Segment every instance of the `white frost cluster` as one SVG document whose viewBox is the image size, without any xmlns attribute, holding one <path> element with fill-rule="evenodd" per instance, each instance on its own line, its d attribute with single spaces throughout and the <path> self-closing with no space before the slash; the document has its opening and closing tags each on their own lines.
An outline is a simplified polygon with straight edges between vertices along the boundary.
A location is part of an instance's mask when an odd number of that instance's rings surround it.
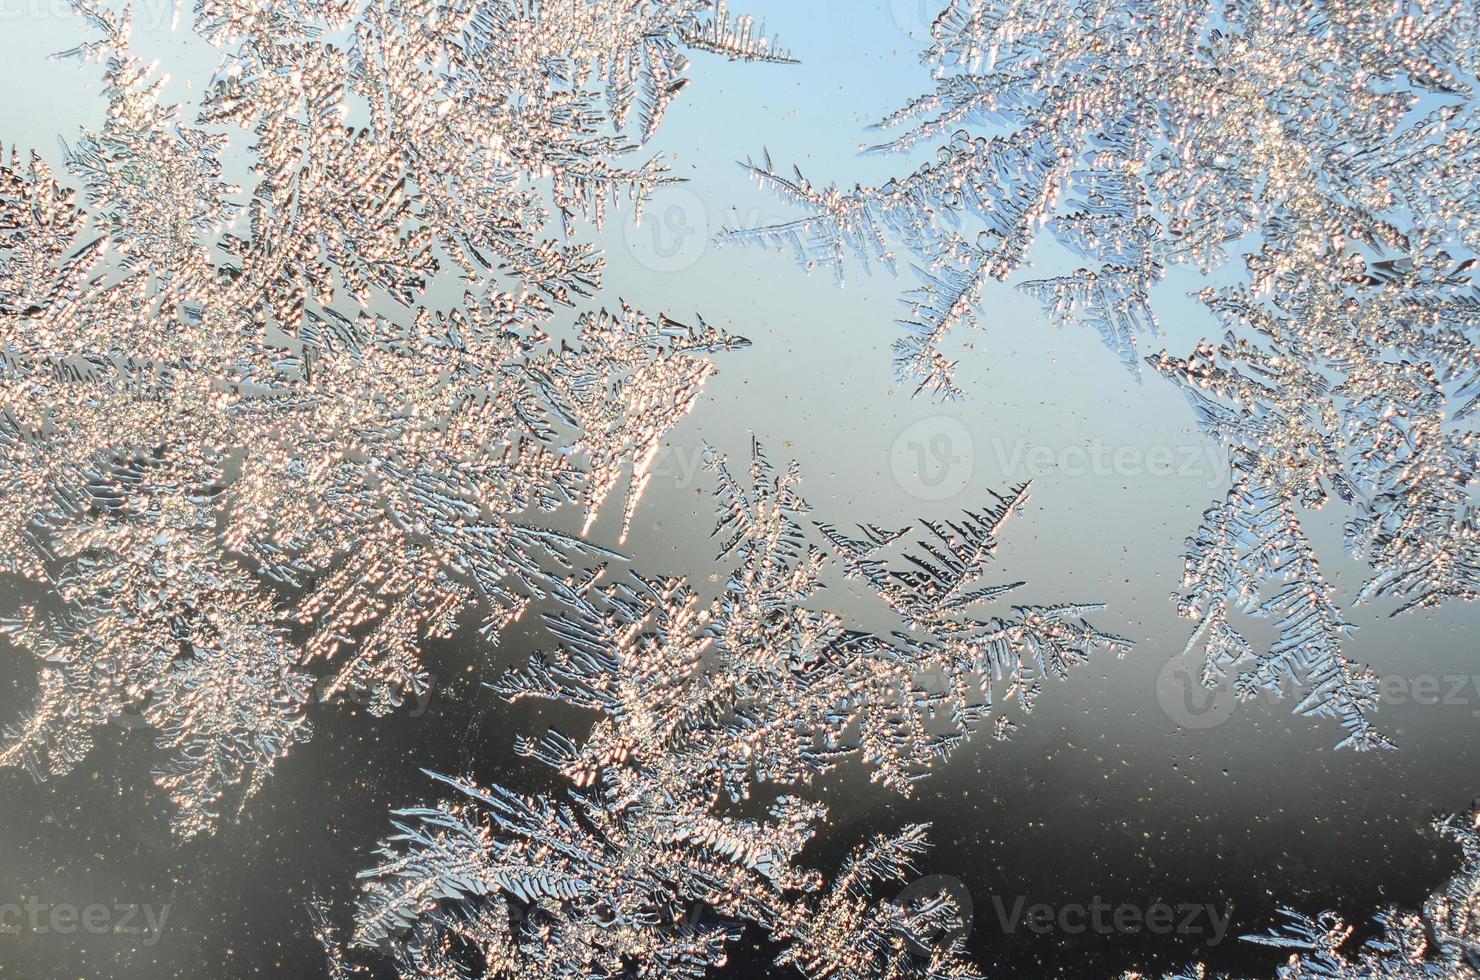
<svg viewBox="0 0 1480 980">
<path fill-rule="evenodd" d="M 1480 8 L 1467 0 L 953 0 L 934 22 L 926 61 L 937 86 L 879 123 L 893 134 L 876 151 L 937 147 L 932 160 L 878 187 L 819 187 L 764 160 L 750 168 L 759 181 L 806 212 L 787 223 L 725 233 L 724 239 L 792 249 L 806 264 L 841 270 L 849 253 L 894 264 L 896 245 L 914 254 L 923 285 L 911 293 L 896 354 L 899 373 L 942 395 L 959 395 L 945 343 L 956 327 L 977 321 L 982 290 L 1030 265 L 1042 229 L 1086 264 L 1068 274 L 1019 282 L 1060 323 L 1088 323 L 1134 372 L 1140 369 L 1139 341 L 1157 330 L 1154 287 L 1174 264 L 1192 268 L 1208 283 L 1200 298 L 1226 331 L 1182 357 L 1164 351 L 1143 359 L 1184 391 L 1202 427 L 1233 459 L 1231 489 L 1189 540 L 1181 611 L 1197 623 L 1189 648 L 1203 650 L 1208 683 L 1234 670 L 1239 692 L 1307 690 L 1298 711 L 1340 718 L 1347 746 L 1388 746 L 1369 721 L 1376 679 L 1340 652 L 1349 626 L 1301 527 L 1301 512 L 1337 499 L 1348 510 L 1347 549 L 1372 569 L 1356 601 L 1389 599 L 1402 610 L 1480 595 L 1480 532 L 1474 511 L 1480 382 L 1480 304 L 1473 272 L 1480 235 L 1480 125 L 1474 91 L 1480 59 Z M 1267 649 L 1254 648 L 1228 612 L 1273 618 L 1280 634 Z"/>
<path fill-rule="evenodd" d="M 83 759 L 98 728 L 125 714 L 151 726 L 167 756 L 156 774 L 188 835 L 211 827 L 233 787 L 256 790 L 277 758 L 310 733 L 305 711 L 312 694 L 362 693 L 379 713 L 426 686 L 419 648 L 475 611 L 495 633 L 570 571 L 609 557 L 578 534 L 549 529 L 546 514 L 570 509 L 590 519 L 614 492 L 629 520 L 665 433 L 688 412 L 714 367 L 710 355 L 745 343 L 701 323 L 689 326 L 626 308 L 565 313 L 599 288 L 602 258 L 581 234 L 621 197 L 640 202 L 667 177 L 659 160 L 626 164 L 685 82 L 686 45 L 752 60 L 785 59 L 748 26 L 714 20 L 705 1 L 528 3 L 518 0 L 201 0 L 195 30 L 220 49 L 221 63 L 189 124 L 130 48 L 129 11 L 76 0 L 96 38 L 71 53 L 105 65 L 105 124 L 74 142 L 65 159 L 72 191 L 37 156 L 0 165 L 0 323 L 0 568 L 29 580 L 30 603 L 3 626 L 12 641 L 37 655 L 40 686 L 31 712 L 4 732 L 0 761 L 50 777 Z M 245 193 L 222 180 L 230 144 L 252 173 Z"/>
<path fill-rule="evenodd" d="M 494 686 L 507 697 L 556 701 L 599 716 L 581 741 L 556 731 L 520 749 L 559 771 L 569 785 L 564 795 L 532 797 L 443 777 L 461 796 L 437 806 L 400 811 L 380 865 L 364 873 L 366 893 L 357 917 L 357 942 L 392 949 L 402 977 L 454 980 L 475 976 L 569 980 L 630 975 L 696 977 L 724 965 L 743 925 L 759 926 L 782 948 L 777 963 L 815 980 L 968 980 L 979 976 L 960 939 L 941 941 L 957 925 L 958 908 L 948 893 L 899 902 L 878 895 L 882 887 L 903 882 L 927 841 L 918 824 L 860 846 L 829 883 L 797 862 L 827 815 L 826 806 L 795 796 L 845 761 L 864 766 L 874 780 L 905 794 L 980 726 L 1005 739 L 1016 725 L 994 706 L 994 692 L 1026 714 L 1045 680 L 1060 678 L 1098 652 L 1122 651 L 1129 644 L 1082 621 L 1093 606 L 1018 606 L 992 617 L 980 608 L 1017 587 L 984 582 L 999 531 L 1025 499 L 1021 488 L 956 521 L 930 524 L 915 548 L 901 548 L 908 531 L 858 527 L 856 537 L 823 523 L 807 527 L 796 467 L 778 475 L 757 446 L 745 482 L 713 455 L 726 583 L 719 597 L 705 604 L 684 579 L 574 577 L 554 593 L 565 608 L 545 618 L 560 646 Z M 903 628 L 887 634 L 855 629 L 842 614 L 814 606 L 824 576 L 833 563 L 896 614 Z M 347 970 L 343 953 L 331 945 L 331 963 Z"/>
</svg>

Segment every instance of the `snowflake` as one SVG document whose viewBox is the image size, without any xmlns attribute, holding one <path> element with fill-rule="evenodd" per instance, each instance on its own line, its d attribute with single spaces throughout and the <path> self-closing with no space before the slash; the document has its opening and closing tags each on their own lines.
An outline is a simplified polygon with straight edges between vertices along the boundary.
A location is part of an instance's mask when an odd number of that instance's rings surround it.
<svg viewBox="0 0 1480 980">
<path fill-rule="evenodd" d="M 96 37 L 69 54 L 104 63 L 107 120 L 65 151 L 85 204 L 37 156 L 0 166 L 0 485 L 11 504 L 0 524 L 0 567 L 31 582 L 34 601 L 3 625 L 11 641 L 37 655 L 40 684 L 32 711 L 5 733 L 0 762 L 55 776 L 78 764 L 101 726 L 128 714 L 152 726 L 167 757 L 157 772 L 186 835 L 211 828 L 236 787 L 251 795 L 285 751 L 311 734 L 305 710 L 312 694 L 359 692 L 382 714 L 428 683 L 418 650 L 474 610 L 494 634 L 572 571 L 612 556 L 582 537 L 607 498 L 620 495 L 625 530 L 666 432 L 691 410 L 720 353 L 745 343 L 699 321 L 692 326 L 628 309 L 579 311 L 572 327 L 559 321 L 600 287 L 601 254 L 578 234 L 622 198 L 640 202 L 668 178 L 659 159 L 627 164 L 685 82 L 685 46 L 747 60 L 787 60 L 762 31 L 698 0 L 632 3 L 202 0 L 194 27 L 223 57 L 190 125 L 130 47 L 130 11 L 77 0 Z M 244 193 L 223 178 L 232 161 L 249 163 L 252 186 Z M 552 513 L 584 514 L 580 534 L 544 526 Z"/>
<path fill-rule="evenodd" d="M 1064 274 L 1019 283 L 1059 323 L 1088 323 L 1134 372 L 1140 369 L 1139 339 L 1157 330 L 1152 290 L 1174 264 L 1191 267 L 1210 284 L 1199 295 L 1227 332 L 1182 358 L 1163 351 L 1143 360 L 1184 389 L 1205 431 L 1231 452 L 1233 486 L 1190 540 L 1182 610 L 1197 621 L 1190 649 L 1202 642 L 1210 682 L 1238 659 L 1254 661 L 1239 682 L 1283 693 L 1290 684 L 1312 688 L 1300 710 L 1341 717 L 1356 748 L 1388 745 L 1370 725 L 1372 677 L 1339 652 L 1346 626 L 1300 526 L 1299 508 L 1319 508 L 1334 495 L 1351 509 L 1347 548 L 1373 568 L 1356 601 L 1393 597 L 1405 610 L 1480 595 L 1480 532 L 1470 500 L 1476 474 L 1475 406 L 1480 405 L 1480 311 L 1473 274 L 1480 224 L 1480 188 L 1466 176 L 1480 159 L 1475 97 L 1480 11 L 1466 0 L 1221 0 L 1100 0 L 1047 4 L 1007 0 L 953 0 L 935 21 L 924 61 L 933 68 L 937 86 L 879 123 L 896 134 L 873 151 L 937 148 L 930 162 L 876 187 L 821 187 L 764 160 L 748 167 L 759 181 L 806 212 L 789 223 L 723 233 L 723 239 L 779 247 L 841 275 L 849 253 L 894 265 L 896 240 L 917 258 L 921 280 L 895 350 L 899 373 L 944 396 L 960 394 L 943 343 L 958 326 L 976 322 L 983 289 L 1029 265 L 1040 228 L 1087 265 Z M 1279 618 L 1281 634 L 1259 654 L 1224 616 L 1230 605 Z M 1256 586 L 1293 580 L 1262 600 Z"/>
</svg>

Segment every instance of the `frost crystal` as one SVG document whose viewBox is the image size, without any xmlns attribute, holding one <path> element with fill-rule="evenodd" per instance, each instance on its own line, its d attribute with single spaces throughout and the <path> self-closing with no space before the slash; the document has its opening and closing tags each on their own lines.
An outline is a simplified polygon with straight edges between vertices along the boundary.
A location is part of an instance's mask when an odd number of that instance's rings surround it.
<svg viewBox="0 0 1480 980">
<path fill-rule="evenodd" d="M 1242 659 L 1241 689 L 1311 686 L 1301 710 L 1340 717 L 1356 747 L 1388 744 L 1368 723 L 1373 678 L 1339 653 L 1345 626 L 1300 526 L 1299 508 L 1318 508 L 1334 495 L 1350 508 L 1348 549 L 1373 569 L 1357 600 L 1392 598 L 1404 610 L 1480 593 L 1479 531 L 1470 500 L 1476 472 L 1475 406 L 1480 405 L 1480 308 L 1473 275 L 1480 215 L 1480 186 L 1469 177 L 1480 157 L 1474 88 L 1480 49 L 1480 9 L 1467 0 L 1150 0 L 1090 0 L 1080 3 L 953 0 L 935 21 L 924 61 L 935 69 L 936 88 L 882 121 L 896 133 L 873 150 L 938 147 L 932 160 L 878 187 L 819 187 L 764 160 L 749 167 L 760 182 L 807 211 L 789 223 L 724 233 L 726 239 L 789 248 L 809 264 L 841 271 L 849 252 L 893 266 L 896 240 L 916 256 L 923 285 L 912 293 L 896 355 L 900 372 L 941 395 L 958 394 L 944 340 L 957 326 L 973 322 L 986 283 L 1010 277 L 1026 263 L 1041 227 L 1086 266 L 1020 284 L 1058 323 L 1087 322 L 1133 371 L 1141 360 L 1137 339 L 1157 329 L 1152 291 L 1173 264 L 1193 267 L 1210 282 L 1199 298 L 1227 327 L 1221 341 L 1202 341 L 1187 358 L 1161 352 L 1145 360 L 1184 390 L 1206 432 L 1231 450 L 1233 487 L 1190 541 L 1182 610 L 1198 622 L 1192 645 L 1204 642 L 1209 679 Z M 1268 651 L 1256 653 L 1225 617 L 1230 606 L 1275 617 L 1282 632 Z"/>
<path fill-rule="evenodd" d="M 305 712 L 318 674 L 330 679 L 317 693 L 363 692 L 379 714 L 427 684 L 418 648 L 475 609 L 495 633 L 552 584 L 611 553 L 541 523 L 543 514 L 573 508 L 591 521 L 606 498 L 620 494 L 626 526 L 666 431 L 689 411 L 714 366 L 709 356 L 743 340 L 628 309 L 585 312 L 554 341 L 541 328 L 599 287 L 601 255 L 574 236 L 623 196 L 638 202 L 667 178 L 659 161 L 624 164 L 684 84 L 685 44 L 747 60 L 785 60 L 751 25 L 711 19 L 706 1 L 525 3 L 520 0 L 201 0 L 195 29 L 223 52 L 192 127 L 131 50 L 129 11 L 76 0 L 97 38 L 71 53 L 104 62 L 108 111 L 102 128 L 79 139 L 65 157 L 86 205 L 37 156 L 0 165 L 0 485 L 9 504 L 0 527 L 0 565 L 32 582 L 33 603 L 3 625 L 11 640 L 39 658 L 39 690 L 31 713 L 6 731 L 0 761 L 46 776 L 64 773 L 85 756 L 98 727 L 125 716 L 143 719 L 168 755 L 156 778 L 175 803 L 182 833 L 209 829 L 233 787 L 258 788 L 276 759 L 310 734 Z M 253 186 L 244 196 L 222 174 L 248 163 Z M 229 136 L 246 131 L 251 146 L 228 155 Z"/>
<path fill-rule="evenodd" d="M 985 618 L 977 609 L 1016 586 L 983 583 L 998 531 L 1024 499 L 1022 488 L 955 522 L 926 525 L 927 539 L 891 563 L 907 533 L 863 526 L 852 537 L 825 523 L 806 528 L 796 466 L 778 475 L 757 446 L 746 482 L 735 479 L 719 456 L 708 458 L 718 481 L 720 556 L 730 566 L 722 594 L 706 604 L 685 581 L 635 576 L 604 585 L 597 574 L 574 576 L 553 593 L 565 607 L 545 618 L 561 645 L 495 686 L 510 699 L 540 697 L 601 714 L 583 742 L 556 731 L 520 750 L 558 769 L 571 784 L 566 802 L 444 779 L 463 794 L 459 801 L 398 812 L 397 829 L 368 878 L 355 939 L 362 944 L 390 943 L 405 977 L 503 976 L 565 978 L 624 975 L 633 963 L 655 977 L 697 976 L 722 964 L 743 923 L 761 926 L 784 948 L 778 962 L 814 979 L 975 978 L 958 940 L 924 957 L 933 937 L 950 931 L 957 909 L 946 894 L 900 904 L 876 897 L 879 886 L 901 879 L 924 846 L 924 827 L 912 826 L 859 847 L 826 890 L 816 874 L 796 867 L 798 855 L 826 814 L 824 807 L 766 789 L 796 790 L 853 757 L 877 780 L 904 794 L 994 712 L 994 686 L 1028 712 L 1044 677 L 1058 678 L 1099 650 L 1123 650 L 1127 643 L 1082 621 L 1092 606 L 1017 606 L 1005 615 Z M 842 615 L 811 606 L 832 559 L 895 612 L 905 628 L 887 635 L 850 628 Z"/>
<path fill-rule="evenodd" d="M 1374 916 L 1381 935 L 1352 950 L 1347 945 L 1355 929 L 1333 911 L 1311 917 L 1287 908 L 1281 910 L 1285 925 L 1269 934 L 1242 937 L 1247 941 L 1293 951 L 1287 963 L 1276 970 L 1277 980 L 1475 980 L 1480 977 L 1480 811 L 1467 817 L 1451 817 L 1435 822 L 1440 835 L 1459 844 L 1462 854 L 1462 869 L 1428 899 L 1420 913 L 1389 908 Z M 1200 964 L 1181 973 L 1165 975 L 1161 980 L 1209 980 L 1213 976 Z M 1141 974 L 1130 973 L 1122 980 L 1141 980 Z"/>
</svg>

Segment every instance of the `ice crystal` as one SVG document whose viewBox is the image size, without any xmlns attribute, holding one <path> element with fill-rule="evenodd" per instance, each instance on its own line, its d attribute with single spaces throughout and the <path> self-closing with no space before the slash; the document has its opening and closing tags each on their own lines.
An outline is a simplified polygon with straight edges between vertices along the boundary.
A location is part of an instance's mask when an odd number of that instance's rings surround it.
<svg viewBox="0 0 1480 980">
<path fill-rule="evenodd" d="M 362 691 L 379 714 L 427 684 L 418 648 L 473 611 L 493 634 L 574 568 L 605 560 L 611 553 L 544 522 L 552 511 L 584 512 L 587 528 L 606 498 L 621 495 L 625 529 L 666 431 L 687 413 L 714 368 L 710 354 L 744 343 L 700 322 L 692 326 L 622 308 L 560 314 L 598 289 L 602 256 L 579 233 L 622 197 L 638 202 L 667 177 L 659 160 L 627 164 L 684 83 L 686 45 L 750 61 L 786 58 L 749 24 L 713 19 L 707 1 L 526 3 L 521 0 L 202 0 L 194 26 L 223 56 L 191 126 L 131 48 L 129 10 L 76 0 L 95 37 L 70 53 L 104 63 L 107 119 L 67 148 L 64 161 L 86 204 L 35 155 L 0 165 L 0 387 L 0 482 L 9 505 L 0 527 L 0 563 L 33 583 L 31 604 L 4 625 L 10 639 L 39 658 L 39 688 L 32 711 L 5 734 L 0 763 L 26 765 L 40 777 L 64 773 L 84 757 L 99 727 L 124 715 L 144 718 L 168 756 L 157 775 L 186 834 L 211 827 L 233 787 L 257 788 L 279 756 L 311 732 L 304 712 L 318 674 L 331 679 L 319 692 Z M 253 184 L 243 194 L 223 174 L 248 164 Z"/>
<path fill-rule="evenodd" d="M 1233 487 L 1190 541 L 1182 609 L 1198 621 L 1193 644 L 1205 640 L 1210 679 L 1238 658 L 1254 661 L 1243 680 L 1276 690 L 1308 679 L 1315 694 L 1302 709 L 1341 717 L 1355 747 L 1386 744 L 1367 721 L 1372 678 L 1341 656 L 1338 640 L 1346 628 L 1300 527 L 1299 508 L 1318 508 L 1334 495 L 1351 508 L 1348 548 L 1373 569 L 1357 600 L 1393 597 L 1405 610 L 1478 595 L 1477 522 L 1470 503 L 1476 468 L 1474 413 L 1480 391 L 1480 309 L 1473 275 L 1480 193 L 1467 175 L 1480 156 L 1475 96 L 1480 10 L 1465 0 L 1154 0 L 1033 3 L 1014 0 L 953 0 L 934 22 L 924 61 L 934 69 L 937 87 L 881 121 L 893 134 L 873 150 L 937 149 L 930 161 L 879 186 L 821 187 L 762 160 L 751 173 L 806 213 L 788 223 L 725 233 L 724 238 L 792 249 L 807 264 L 842 270 L 850 252 L 893 265 L 896 243 L 915 255 L 923 285 L 912 293 L 896 355 L 900 373 L 941 394 L 957 395 L 953 364 L 941 346 L 953 329 L 976 320 L 983 288 L 1029 265 L 1042 227 L 1085 266 L 1018 284 L 1058 322 L 1089 323 L 1133 371 L 1142 359 L 1137 341 L 1157 329 L 1152 290 L 1172 265 L 1190 266 L 1210 284 L 1199 295 L 1227 332 L 1182 358 L 1163 351 L 1145 360 L 1184 389 L 1206 431 L 1232 452 Z M 1239 604 L 1280 618 L 1281 637 L 1257 655 L 1224 615 Z M 1262 600 L 1255 585 L 1295 580 Z"/>
<path fill-rule="evenodd" d="M 994 686 L 1028 712 L 1044 678 L 1058 678 L 1099 650 L 1122 650 L 1127 643 L 1082 621 L 1093 606 L 1022 606 L 989 618 L 978 607 L 1016 587 L 983 582 L 1000 529 L 1024 500 L 1022 487 L 953 523 L 926 523 L 927 539 L 891 563 L 908 532 L 861 526 L 853 537 L 823 523 L 808 528 L 795 465 L 778 475 L 756 446 L 747 479 L 740 480 L 711 452 L 720 506 L 717 530 L 728 578 L 719 596 L 706 604 L 683 579 L 628 577 L 604 585 L 600 574 L 573 576 L 554 593 L 564 607 L 545 618 L 561 645 L 495 685 L 507 698 L 544 698 L 600 714 L 581 742 L 557 731 L 519 748 L 562 772 L 570 784 L 565 801 L 443 779 L 463 794 L 456 802 L 402 811 L 380 866 L 369 871 L 355 938 L 362 944 L 391 944 L 404 977 L 512 976 L 562 978 L 624 975 L 634 963 L 655 977 L 697 976 L 726 963 L 726 949 L 747 922 L 767 930 L 783 949 L 777 962 L 812 978 L 975 978 L 958 940 L 936 949 L 929 938 L 948 933 L 958 911 L 947 894 L 899 903 L 876 897 L 880 885 L 900 880 L 924 845 L 924 827 L 912 826 L 859 847 L 828 886 L 796 861 L 827 811 L 792 794 L 848 759 L 857 759 L 877 781 L 903 794 L 992 715 Z M 813 608 L 831 559 L 896 612 L 904 628 L 886 635 L 850 627 L 842 614 Z"/>
<path fill-rule="evenodd" d="M 1435 822 L 1440 835 L 1460 845 L 1462 867 L 1442 888 L 1431 895 L 1420 912 L 1388 908 L 1374 916 L 1381 934 L 1353 949 L 1349 943 L 1355 929 L 1336 913 L 1328 911 L 1312 917 L 1287 908 L 1282 909 L 1283 925 L 1267 934 L 1242 937 L 1247 941 L 1293 951 L 1286 963 L 1275 971 L 1279 980 L 1475 980 L 1480 977 L 1480 812 L 1463 817 L 1451 817 Z M 1181 973 L 1164 975 L 1163 980 L 1210 980 L 1214 975 L 1200 964 Z M 1127 974 L 1123 980 L 1141 980 L 1141 974 Z"/>
</svg>

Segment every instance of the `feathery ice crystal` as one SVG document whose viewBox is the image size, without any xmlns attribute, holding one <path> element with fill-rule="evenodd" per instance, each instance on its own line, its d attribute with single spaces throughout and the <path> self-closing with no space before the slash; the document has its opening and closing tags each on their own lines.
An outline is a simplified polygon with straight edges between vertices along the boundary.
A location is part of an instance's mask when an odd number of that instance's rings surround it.
<svg viewBox="0 0 1480 980">
<path fill-rule="evenodd" d="M 629 520 L 665 432 L 688 412 L 714 367 L 709 355 L 745 343 L 703 324 L 689 326 L 627 308 L 563 315 L 599 288 L 602 258 L 579 234 L 623 197 L 637 203 L 668 178 L 659 160 L 627 164 L 685 83 L 686 46 L 746 60 L 787 60 L 744 18 L 734 23 L 705 1 L 530 3 L 512 0 L 201 0 L 194 27 L 222 56 L 190 125 L 131 47 L 130 10 L 75 0 L 95 37 L 68 54 L 104 63 L 107 120 L 68 149 L 65 163 L 86 204 L 36 155 L 0 165 L 0 485 L 9 504 L 0 527 L 0 566 L 30 581 L 31 603 L 3 626 L 12 641 L 37 655 L 40 685 L 31 713 L 5 732 L 0 763 L 27 766 L 40 777 L 64 773 L 86 755 L 98 727 L 126 715 L 145 721 L 168 756 L 157 774 L 187 835 L 211 828 L 233 786 L 256 790 L 276 759 L 311 731 L 304 711 L 311 696 L 357 691 L 382 713 L 427 683 L 418 648 L 474 610 L 494 633 L 571 570 L 609 555 L 577 534 L 545 528 L 540 515 L 568 508 L 592 518 L 614 492 Z M 251 168 L 247 193 L 224 181 L 234 162 Z"/>
<path fill-rule="evenodd" d="M 1238 690 L 1309 688 L 1299 710 L 1339 717 L 1356 748 L 1389 745 L 1370 723 L 1375 678 L 1340 653 L 1348 625 L 1301 527 L 1301 511 L 1338 498 L 1349 511 L 1347 548 L 1372 567 L 1356 601 L 1389 599 L 1402 610 L 1475 597 L 1480 587 L 1479 533 L 1470 499 L 1476 476 L 1475 408 L 1480 405 L 1480 307 L 1473 273 L 1480 236 L 1480 126 L 1474 94 L 1480 55 L 1480 8 L 1468 0 L 953 0 L 935 21 L 924 61 L 934 69 L 937 86 L 879 123 L 894 134 L 874 151 L 937 147 L 933 159 L 879 187 L 818 187 L 765 161 L 750 168 L 759 181 L 807 212 L 788 223 L 725 233 L 724 238 L 792 249 L 805 263 L 841 270 L 849 252 L 894 265 L 896 243 L 916 256 L 923 285 L 912 293 L 896 355 L 901 374 L 942 395 L 959 395 L 944 344 L 951 331 L 978 318 L 982 290 L 1045 255 L 1032 249 L 1042 227 L 1085 266 L 1020 284 L 1059 323 L 1086 322 L 1134 372 L 1142 359 L 1137 340 L 1157 329 L 1153 289 L 1173 264 L 1190 267 L 1205 279 L 1200 299 L 1226 330 L 1185 357 L 1163 351 L 1144 360 L 1184 390 L 1205 432 L 1230 450 L 1232 487 L 1190 540 L 1181 610 L 1197 623 L 1189 649 L 1202 648 L 1210 684 L 1239 663 Z M 1278 619 L 1280 636 L 1268 649 L 1257 651 L 1227 617 L 1230 607 Z"/>
<path fill-rule="evenodd" d="M 520 743 L 521 751 L 557 769 L 570 784 L 563 800 L 438 777 L 459 791 L 456 801 L 401 811 L 379 867 L 369 870 L 355 938 L 360 945 L 388 945 L 406 978 L 625 976 L 633 963 L 655 977 L 698 976 L 722 965 L 743 924 L 761 927 L 783 948 L 777 964 L 818 980 L 977 978 L 959 939 L 942 944 L 959 911 L 948 894 L 899 903 L 877 896 L 881 886 L 902 881 L 925 844 L 925 827 L 911 826 L 858 847 L 830 884 L 795 863 L 827 811 L 792 794 L 847 760 L 857 759 L 877 781 L 904 794 L 983 723 L 1000 740 L 1016 727 L 1005 713 L 994 718 L 993 687 L 1027 713 L 1045 678 L 1060 678 L 1097 651 L 1122 651 L 1127 643 L 1081 620 L 1094 606 L 1020 606 L 988 618 L 977 608 L 1016 587 L 983 583 L 999 531 L 1025 497 L 1015 488 L 988 510 L 925 526 L 929 535 L 912 550 L 898 544 L 909 532 L 860 526 L 856 538 L 824 523 L 808 529 L 795 466 L 778 476 L 757 446 L 745 486 L 713 455 L 727 581 L 718 597 L 706 604 L 684 580 L 632 576 L 604 585 L 599 574 L 576 575 L 554 593 L 565 608 L 546 617 L 561 646 L 495 685 L 504 696 L 560 702 L 600 714 L 583 742 L 558 732 Z M 905 628 L 884 634 L 850 628 L 842 615 L 811 606 L 833 559 L 891 610 Z M 348 969 L 331 943 L 331 960 Z"/>
</svg>

